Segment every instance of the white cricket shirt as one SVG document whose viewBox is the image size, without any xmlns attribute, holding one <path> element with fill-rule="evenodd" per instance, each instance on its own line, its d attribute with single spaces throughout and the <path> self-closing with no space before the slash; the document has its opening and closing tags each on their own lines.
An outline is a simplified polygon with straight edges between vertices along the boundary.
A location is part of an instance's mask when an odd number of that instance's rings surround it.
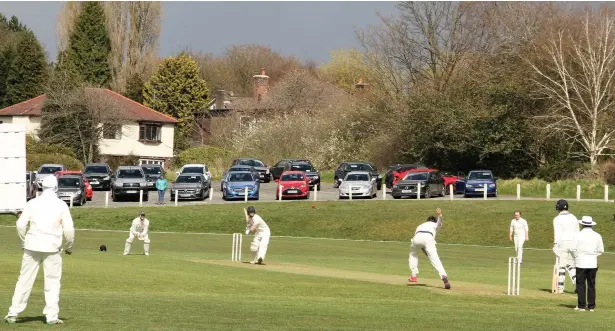
<svg viewBox="0 0 615 331">
<path fill-rule="evenodd" d="M 255 214 L 252 218 L 252 226 L 254 226 L 255 230 L 254 232 L 257 234 L 261 234 L 268 233 L 271 231 L 266 223 L 259 215 Z"/>
<path fill-rule="evenodd" d="M 575 239 L 575 244 L 573 250 L 573 255 L 575 258 L 576 267 L 589 269 L 593 268 L 597 268 L 597 257 L 604 252 L 604 247 L 601 235 L 596 232 L 591 228 L 583 228 L 578 234 Z"/>
<path fill-rule="evenodd" d="M 510 232 L 512 232 L 514 236 L 525 237 L 529 230 L 527 221 L 525 219 L 521 218 L 519 220 L 515 219 L 512 220 L 510 226 Z"/>
<path fill-rule="evenodd" d="M 21 215 L 16 224 L 18 233 L 24 248 L 31 251 L 52 253 L 61 251 L 64 236 L 66 249 L 71 249 L 74 242 L 74 225 L 69 208 L 65 202 L 58 198 L 54 190 L 47 189 L 38 197 L 27 202 Z"/>
<path fill-rule="evenodd" d="M 437 217 L 437 222 L 433 222 L 429 221 L 421 224 L 416 228 L 415 235 L 420 233 L 424 233 L 426 232 L 432 234 L 435 240 L 435 238 L 438 230 L 441 228 L 442 224 L 442 216 Z"/>
<path fill-rule="evenodd" d="M 146 217 L 142 222 L 139 216 L 133 220 L 132 225 L 130 231 L 136 236 L 140 235 L 139 234 L 144 236 L 148 234 L 149 222 L 149 221 Z"/>
<path fill-rule="evenodd" d="M 574 215 L 568 212 L 564 211 L 554 218 L 553 222 L 554 232 L 554 243 L 558 244 L 562 242 L 569 242 L 574 240 L 579 231 L 579 227 L 578 220 Z"/>
</svg>

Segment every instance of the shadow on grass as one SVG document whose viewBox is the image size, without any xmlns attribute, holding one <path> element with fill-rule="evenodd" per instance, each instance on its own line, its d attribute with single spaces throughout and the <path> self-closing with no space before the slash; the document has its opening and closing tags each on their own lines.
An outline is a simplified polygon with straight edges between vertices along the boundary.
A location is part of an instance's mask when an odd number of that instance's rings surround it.
<svg viewBox="0 0 615 331">
<path fill-rule="evenodd" d="M 44 316 L 31 316 L 29 317 L 19 317 L 16 322 L 18 324 L 34 322 L 37 322 L 46 323 L 46 317 Z M 61 320 L 65 322 L 69 320 L 65 318 L 60 318 Z"/>
<path fill-rule="evenodd" d="M 559 304 L 558 306 L 560 307 L 574 309 L 572 308 L 576 308 L 576 305 L 566 304 Z"/>
<path fill-rule="evenodd" d="M 425 284 L 407 284 L 408 287 L 432 287 Z"/>
</svg>

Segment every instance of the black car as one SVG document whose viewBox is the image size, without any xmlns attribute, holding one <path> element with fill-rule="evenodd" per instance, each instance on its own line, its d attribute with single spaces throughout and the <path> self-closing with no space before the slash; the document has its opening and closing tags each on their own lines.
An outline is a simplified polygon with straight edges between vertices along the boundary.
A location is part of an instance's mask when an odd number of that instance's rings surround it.
<svg viewBox="0 0 615 331">
<path fill-rule="evenodd" d="M 261 182 L 269 183 L 272 178 L 268 167 L 261 161 L 257 159 L 251 158 L 241 158 L 233 161 L 232 166 L 241 165 L 251 166 L 259 172 Z"/>
<path fill-rule="evenodd" d="M 148 189 L 149 190 L 155 190 L 156 188 L 155 184 L 157 179 L 161 176 L 163 176 L 164 178 L 165 173 L 163 168 L 161 165 L 153 164 L 142 164 L 141 167 L 146 178 Z"/>
<path fill-rule="evenodd" d="M 294 161 L 292 162 L 288 162 L 284 170 L 285 171 L 302 171 L 306 173 L 306 177 L 310 180 L 309 186 L 311 190 L 318 184 L 317 190 L 319 191 L 321 190 L 320 179 L 320 174 L 317 169 L 315 169 L 311 163 L 303 161 Z"/>
<path fill-rule="evenodd" d="M 283 171 L 287 169 L 287 165 L 292 162 L 305 162 L 311 165 L 311 161 L 304 159 L 283 159 L 279 161 L 276 164 L 270 168 L 270 173 L 273 179 L 279 179 Z"/>
<path fill-rule="evenodd" d="M 376 179 L 377 185 L 377 190 L 380 190 L 382 186 L 382 177 L 379 173 L 376 167 L 372 163 L 366 162 L 342 162 L 335 171 L 334 176 L 334 188 L 338 187 L 343 178 L 345 178 L 346 174 L 353 171 L 366 171 L 370 173 L 371 177 Z"/>
<path fill-rule="evenodd" d="M 391 166 L 385 175 L 385 177 L 384 181 L 386 185 L 387 188 L 391 188 L 393 186 L 393 182 L 395 178 L 394 174 L 392 173 L 397 172 L 403 172 L 414 169 L 421 168 L 426 168 L 426 166 L 422 164 L 396 164 L 398 165 Z"/>
<path fill-rule="evenodd" d="M 111 187 L 111 178 L 112 172 L 108 164 L 104 163 L 94 163 L 92 164 L 87 164 L 85 167 L 83 172 L 85 176 L 94 190 L 98 189 L 108 191 Z"/>
</svg>

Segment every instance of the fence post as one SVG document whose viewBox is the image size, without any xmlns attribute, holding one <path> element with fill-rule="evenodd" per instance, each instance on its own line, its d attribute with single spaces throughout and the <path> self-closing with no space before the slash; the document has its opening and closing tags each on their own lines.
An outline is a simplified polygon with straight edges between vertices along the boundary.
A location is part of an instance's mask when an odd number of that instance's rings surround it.
<svg viewBox="0 0 615 331">
<path fill-rule="evenodd" d="M 420 200 L 421 196 L 421 183 L 418 183 L 417 198 L 417 200 Z"/>
<path fill-rule="evenodd" d="M 318 184 L 315 184 L 314 187 L 313 191 L 314 193 L 314 201 L 317 201 Z"/>
<path fill-rule="evenodd" d="M 386 200 L 386 188 L 387 190 L 386 184 L 383 184 L 382 187 L 382 200 Z"/>
<path fill-rule="evenodd" d="M 109 207 L 108 206 L 109 198 L 109 191 L 106 191 L 105 194 L 105 208 Z"/>
<path fill-rule="evenodd" d="M 551 187 L 550 183 L 547 183 L 546 188 L 546 199 L 547 201 L 550 200 L 551 191 Z"/>
<path fill-rule="evenodd" d="M 208 191 L 209 191 L 209 200 L 211 201 L 213 200 L 213 196 L 214 192 L 211 187 L 210 187 Z"/>
<path fill-rule="evenodd" d="M 351 202 L 352 198 L 352 185 L 349 185 L 349 199 Z"/>
<path fill-rule="evenodd" d="M 577 198 L 576 196 L 577 201 L 580 201 L 581 197 L 581 185 L 577 185 Z"/>
<path fill-rule="evenodd" d="M 279 186 L 279 191 L 278 189 L 279 193 L 278 200 L 281 201 L 282 201 L 282 193 L 283 191 L 281 183 Z"/>
<path fill-rule="evenodd" d="M 175 206 L 178 206 L 178 190 L 175 190 L 175 198 L 174 200 Z"/>
<path fill-rule="evenodd" d="M 139 207 L 142 207 L 143 201 L 143 190 L 139 190 Z"/>
<path fill-rule="evenodd" d="M 484 200 L 487 200 L 487 186 L 486 182 L 483 186 L 483 194 Z"/>
<path fill-rule="evenodd" d="M 248 200 L 248 187 L 245 187 L 244 190 L 244 202 L 246 202 L 247 204 Z"/>
<path fill-rule="evenodd" d="M 517 187 L 517 200 L 520 200 L 521 199 L 520 190 L 520 185 L 518 182 Z"/>
<path fill-rule="evenodd" d="M 70 200 L 69 204 L 71 209 L 73 208 L 73 204 L 74 204 L 73 200 L 74 198 L 74 194 L 71 193 Z"/>
<path fill-rule="evenodd" d="M 451 185 L 449 185 L 450 200 L 454 200 L 454 191 L 452 183 Z"/>
<path fill-rule="evenodd" d="M 604 198 L 605 202 L 608 202 L 609 200 L 609 191 L 608 184 L 605 184 L 604 194 Z"/>
</svg>

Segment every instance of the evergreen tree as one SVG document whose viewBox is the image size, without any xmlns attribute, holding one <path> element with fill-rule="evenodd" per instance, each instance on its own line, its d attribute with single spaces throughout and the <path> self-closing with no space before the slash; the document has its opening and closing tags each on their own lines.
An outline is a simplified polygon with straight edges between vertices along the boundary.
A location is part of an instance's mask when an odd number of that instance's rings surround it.
<svg viewBox="0 0 615 331">
<path fill-rule="evenodd" d="M 143 92 L 144 82 L 141 77 L 141 76 L 137 74 L 133 74 L 127 79 L 126 84 L 126 91 L 125 96 L 139 103 L 143 103 Z"/>
<path fill-rule="evenodd" d="M 31 31 L 22 32 L 15 49 L 15 53 L 10 63 L 9 70 L 6 76 L 6 80 L 4 102 L 7 105 L 12 105 L 35 97 L 44 93 L 44 88 L 48 78 L 48 70 L 44 52 L 42 47 Z"/>
<path fill-rule="evenodd" d="M 111 79 L 111 72 L 109 62 L 111 49 L 111 45 L 107 30 L 105 19 L 105 13 L 100 2 L 83 2 L 81 12 L 76 21 L 74 30 L 69 40 L 66 58 L 82 77 L 84 81 L 94 86 L 99 86 L 106 87 Z"/>
<path fill-rule="evenodd" d="M 26 27 L 26 26 L 22 24 L 16 16 L 12 16 L 10 20 L 8 22 L 8 27 L 11 31 L 16 32 L 25 32 L 30 30 Z"/>
</svg>

